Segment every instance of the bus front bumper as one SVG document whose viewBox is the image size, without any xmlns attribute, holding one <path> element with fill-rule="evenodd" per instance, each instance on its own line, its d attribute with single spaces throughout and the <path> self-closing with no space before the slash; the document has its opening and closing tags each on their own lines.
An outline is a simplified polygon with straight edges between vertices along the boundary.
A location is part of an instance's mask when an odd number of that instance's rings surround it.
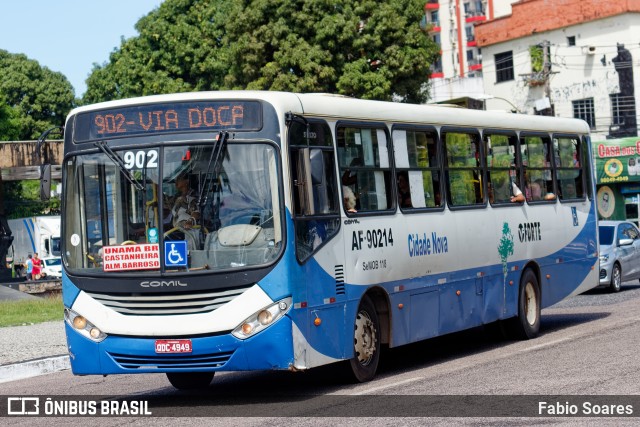
<svg viewBox="0 0 640 427">
<path fill-rule="evenodd" d="M 218 335 L 190 337 L 146 337 L 108 336 L 101 342 L 95 342 L 81 335 L 65 322 L 67 340 L 72 372 L 77 375 L 93 375 L 177 372 L 197 372 L 287 369 L 293 364 L 292 324 L 290 318 L 285 316 L 265 330 L 245 340 L 238 339 L 229 333 Z M 185 353 L 156 353 L 156 340 L 168 340 L 171 339 L 191 340 L 192 351 Z"/>
</svg>

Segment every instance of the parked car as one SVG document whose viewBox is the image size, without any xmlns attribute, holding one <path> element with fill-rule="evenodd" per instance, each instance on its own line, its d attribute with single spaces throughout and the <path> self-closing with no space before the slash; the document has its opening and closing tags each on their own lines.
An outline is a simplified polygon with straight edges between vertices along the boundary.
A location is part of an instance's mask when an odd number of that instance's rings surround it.
<svg viewBox="0 0 640 427">
<path fill-rule="evenodd" d="M 622 282 L 640 278 L 640 232 L 636 226 L 632 223 L 627 221 L 599 221 L 599 228 L 600 256 L 600 285 L 608 286 L 611 292 L 619 292 Z"/>
<path fill-rule="evenodd" d="M 42 277 L 58 279 L 61 278 L 62 274 L 61 257 L 44 257 L 42 260 L 42 271 L 44 274 Z"/>
</svg>

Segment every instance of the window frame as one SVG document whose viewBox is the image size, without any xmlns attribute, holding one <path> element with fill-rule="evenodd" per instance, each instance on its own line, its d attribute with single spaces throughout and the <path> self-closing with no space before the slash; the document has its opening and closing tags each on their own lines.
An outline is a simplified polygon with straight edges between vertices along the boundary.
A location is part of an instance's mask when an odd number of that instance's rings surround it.
<svg viewBox="0 0 640 427">
<path fill-rule="evenodd" d="M 588 200 L 593 200 L 594 194 L 594 180 L 593 167 L 594 159 L 592 151 L 591 140 L 588 135 L 580 135 L 583 152 L 582 155 L 583 167 L 585 178 L 586 183 L 585 183 Z"/>
<path fill-rule="evenodd" d="M 545 200 L 543 195 L 541 200 L 527 200 L 527 203 L 531 205 L 542 204 L 552 204 L 557 202 L 558 198 L 558 194 L 555 171 L 555 163 L 553 157 L 553 138 L 549 133 L 532 131 L 521 131 L 519 134 L 519 141 L 521 161 L 523 173 L 523 180 L 526 189 L 527 184 L 525 176 L 525 172 L 530 170 L 549 171 L 551 177 L 553 194 L 555 195 L 555 199 Z M 527 144 L 523 144 L 523 139 L 529 137 L 539 137 L 548 140 L 548 147 L 549 167 L 531 167 L 529 164 L 525 165 L 525 159 L 522 155 L 523 146 L 528 148 Z"/>
<path fill-rule="evenodd" d="M 340 120 L 335 123 L 334 138 L 335 152 L 337 160 L 336 165 L 338 169 L 338 184 L 340 188 L 341 201 L 344 197 L 342 186 L 342 176 L 347 170 L 362 171 L 383 172 L 383 176 L 388 176 L 389 180 L 385 180 L 387 202 L 389 206 L 387 209 L 371 210 L 364 210 L 358 209 L 357 212 L 346 212 L 342 204 L 343 213 L 348 217 L 376 216 L 385 215 L 392 215 L 396 212 L 397 200 L 397 195 L 395 187 L 393 184 L 394 173 L 393 168 L 394 164 L 392 140 L 387 123 L 383 122 L 368 122 L 349 120 Z M 387 167 L 354 166 L 341 164 L 339 140 L 339 130 L 346 128 L 382 130 L 385 136 L 388 165 Z"/>
<path fill-rule="evenodd" d="M 473 127 L 451 126 L 444 126 L 440 128 L 440 137 L 441 143 L 443 176 L 447 206 L 451 211 L 473 209 L 487 208 L 486 183 L 485 171 L 486 169 L 483 143 L 480 129 Z M 472 167 L 450 167 L 449 163 L 446 140 L 446 134 L 453 133 L 475 135 L 477 138 L 479 154 L 479 164 Z M 450 182 L 450 170 L 459 171 L 463 171 L 468 170 L 472 171 L 477 170 L 479 179 L 483 182 L 479 182 L 479 188 L 482 193 L 481 195 L 482 201 L 470 204 L 453 204 Z"/>
<path fill-rule="evenodd" d="M 591 130 L 596 130 L 596 121 L 595 110 L 594 97 L 572 100 L 572 110 L 574 118 L 584 120 L 589 126 Z"/>
<path fill-rule="evenodd" d="M 515 75 L 513 55 L 513 50 L 503 52 L 494 54 L 494 61 L 496 72 L 496 83 L 500 83 L 515 80 Z M 504 62 L 504 66 L 501 65 L 501 62 Z"/>
<path fill-rule="evenodd" d="M 507 168 L 499 167 L 490 167 L 487 161 L 488 154 L 486 148 L 486 143 L 485 136 L 492 135 L 500 135 L 515 138 L 515 169 L 517 181 L 516 185 L 527 199 L 525 193 L 526 184 L 524 182 L 520 144 L 520 138 L 517 131 L 513 130 L 488 128 L 482 130 L 482 139 L 484 154 L 485 172 L 486 194 L 486 198 L 490 206 L 497 208 L 509 206 L 522 206 L 523 202 L 519 202 L 515 203 L 510 201 L 498 202 L 491 203 L 489 196 L 488 186 L 490 182 L 490 174 L 491 170 L 511 170 L 511 167 Z"/>
<path fill-rule="evenodd" d="M 554 133 L 552 136 L 552 145 L 554 140 L 562 138 L 567 139 L 575 139 L 577 142 L 577 157 L 580 162 L 580 166 L 576 168 L 558 166 L 557 162 L 554 144 L 554 156 L 555 176 L 557 184 L 557 197 L 561 203 L 568 203 L 578 201 L 584 201 L 588 192 L 586 185 L 585 178 L 586 174 L 585 169 L 584 156 L 582 152 L 584 148 L 581 136 L 577 134 L 559 133 Z M 566 198 L 562 195 L 559 176 L 558 177 L 559 172 L 566 171 L 574 171 L 579 169 L 582 188 L 582 195 L 578 197 Z"/>
<path fill-rule="evenodd" d="M 609 95 L 610 99 L 611 113 L 611 126 L 624 126 L 625 122 L 625 117 L 623 113 L 622 114 L 623 108 L 621 98 L 622 95 L 619 93 L 614 93 Z"/>
<path fill-rule="evenodd" d="M 398 209 L 405 214 L 410 214 L 427 212 L 444 211 L 446 204 L 446 195 L 443 165 L 443 147 L 439 132 L 435 126 L 423 125 L 394 125 L 391 130 L 394 164 L 393 182 L 395 182 L 396 192 L 398 191 L 397 182 L 399 172 L 420 171 L 427 171 L 438 172 L 440 175 L 438 192 L 440 192 L 441 202 L 440 206 L 428 207 L 402 207 L 398 203 Z M 399 167 L 397 163 L 397 157 L 395 154 L 396 144 L 393 138 L 395 131 L 416 132 L 429 132 L 434 134 L 436 139 L 436 167 L 413 167 L 410 165 L 407 167 Z M 399 194 L 396 193 L 396 200 Z"/>
</svg>

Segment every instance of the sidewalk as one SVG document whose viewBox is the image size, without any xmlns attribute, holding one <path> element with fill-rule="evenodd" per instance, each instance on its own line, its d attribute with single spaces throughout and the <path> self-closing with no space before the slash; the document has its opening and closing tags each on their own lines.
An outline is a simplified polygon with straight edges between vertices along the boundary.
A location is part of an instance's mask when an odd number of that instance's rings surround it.
<svg viewBox="0 0 640 427">
<path fill-rule="evenodd" d="M 0 383 L 57 371 L 69 368 L 69 362 L 63 321 L 56 321 L 30 325 L 7 327 L 0 327 Z M 38 298 L 10 288 L 0 286 L 0 300 L 13 300 Z"/>
</svg>

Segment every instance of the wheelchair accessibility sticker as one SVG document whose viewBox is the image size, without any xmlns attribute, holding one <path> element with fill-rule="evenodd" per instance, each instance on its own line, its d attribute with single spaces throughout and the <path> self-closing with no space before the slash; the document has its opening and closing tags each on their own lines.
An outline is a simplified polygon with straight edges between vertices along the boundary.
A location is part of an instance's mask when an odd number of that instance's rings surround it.
<svg viewBox="0 0 640 427">
<path fill-rule="evenodd" d="M 164 241 L 165 249 L 165 267 L 187 267 L 187 241 Z"/>
</svg>

